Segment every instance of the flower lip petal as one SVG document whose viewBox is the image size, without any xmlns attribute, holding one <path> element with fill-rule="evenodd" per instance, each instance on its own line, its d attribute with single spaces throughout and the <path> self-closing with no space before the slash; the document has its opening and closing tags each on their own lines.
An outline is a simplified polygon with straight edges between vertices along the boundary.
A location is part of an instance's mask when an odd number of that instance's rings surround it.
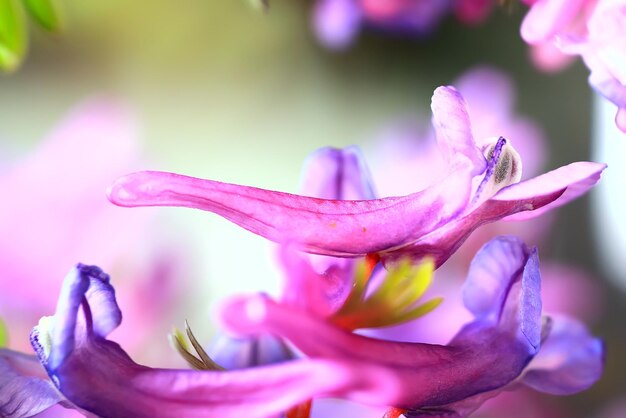
<svg viewBox="0 0 626 418">
<path fill-rule="evenodd" d="M 570 24 L 580 10 L 585 4 L 585 0 L 551 0 L 549 1 L 539 1 L 532 5 L 530 10 L 524 19 L 521 26 L 521 37 L 528 43 L 533 44 L 547 41 L 554 35 Z"/>
<path fill-rule="evenodd" d="M 480 320 L 466 326 L 448 346 L 443 346 L 413 343 L 401 343 L 379 340 L 350 333 L 312 315 L 275 302 L 265 296 L 252 295 L 233 298 L 222 305 L 220 317 L 226 327 L 234 332 L 249 335 L 255 335 L 265 332 L 285 337 L 306 354 L 315 358 L 328 358 L 343 361 L 357 361 L 366 364 L 377 364 L 397 376 L 402 381 L 402 388 L 395 402 L 387 403 L 409 409 L 448 404 L 508 384 L 520 374 L 534 353 L 534 348 L 529 348 L 524 336 L 519 337 L 508 330 L 501 330 Z M 500 364 L 498 368 L 493 367 L 494 363 Z M 433 380 L 437 381 L 438 385 L 432 385 Z M 380 402 L 379 398 L 370 402 Z"/>
<path fill-rule="evenodd" d="M 545 195 L 559 190 L 563 191 L 560 197 L 548 204 L 505 217 L 504 220 L 524 220 L 536 217 L 550 210 L 563 205 L 581 196 L 594 186 L 600 179 L 602 172 L 608 165 L 592 162 L 575 162 L 531 179 L 505 187 L 491 199 L 498 201 L 506 201 L 521 200 L 533 196 Z"/>
<path fill-rule="evenodd" d="M 479 318 L 490 318 L 495 321 L 499 319 L 511 284 L 521 272 L 529 257 L 529 251 L 519 238 L 511 236 L 496 237 L 484 245 L 478 252 L 472 261 L 468 272 L 467 279 L 463 287 L 463 302 L 467 309 Z"/>
<path fill-rule="evenodd" d="M 563 316 L 554 316 L 552 322 L 551 329 L 538 354 L 528 366 L 521 380 L 524 384 L 542 392 L 557 395 L 568 395 L 590 388 L 600 377 L 604 369 L 605 357 L 605 347 L 603 341 L 591 336 L 585 325 L 574 319 Z"/>
<path fill-rule="evenodd" d="M 29 417 L 37 414 L 65 400 L 48 379 L 45 371 L 34 355 L 27 355 L 6 349 L 0 349 L 0 416 L 8 418 Z"/>
<path fill-rule="evenodd" d="M 415 240 L 450 220 L 464 209 L 469 198 L 468 179 L 462 174 L 445 178 L 441 183 L 407 196 L 380 199 L 348 201 L 319 199 L 250 187 L 199 179 L 170 173 L 147 171 L 130 174 L 117 180 L 109 189 L 108 197 L 115 204 L 128 207 L 147 206 L 181 206 L 211 211 L 255 233 L 278 243 L 297 243 L 299 247 L 310 252 L 326 255 L 354 257 L 402 246 Z"/>
<path fill-rule="evenodd" d="M 372 398 L 393 399 L 399 387 L 397 379 L 382 368 L 359 363 L 328 360 L 296 360 L 276 365 L 231 372 L 153 369 L 134 363 L 119 345 L 104 338 L 106 333 L 119 324 L 120 316 L 113 289 L 106 274 L 96 267 L 77 265 L 66 278 L 49 334 L 52 339 L 50 361 L 42 360 L 55 385 L 75 405 L 103 417 L 131 416 L 140 418 L 157 416 L 166 417 L 245 416 L 253 418 L 263 418 L 281 413 L 292 406 L 317 396 L 338 396 L 365 402 Z M 42 351 L 35 337 L 34 346 L 41 356 Z M 35 329 L 34 334 L 45 331 Z M 52 389 L 52 383 L 45 381 Z"/>
</svg>

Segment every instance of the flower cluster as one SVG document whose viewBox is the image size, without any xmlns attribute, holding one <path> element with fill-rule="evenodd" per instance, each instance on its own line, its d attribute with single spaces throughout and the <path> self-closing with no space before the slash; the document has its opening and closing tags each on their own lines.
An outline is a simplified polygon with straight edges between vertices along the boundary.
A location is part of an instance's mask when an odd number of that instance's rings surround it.
<svg viewBox="0 0 626 418">
<path fill-rule="evenodd" d="M 389 340 L 362 332 L 436 316 L 441 297 L 427 297 L 436 269 L 444 264 L 476 228 L 501 219 L 520 221 L 531 219 L 581 196 L 598 182 L 605 165 L 579 161 L 522 182 L 522 160 L 509 137 L 474 138 L 466 101 L 454 87 L 439 87 L 432 98 L 433 123 L 443 169 L 423 189 L 405 196 L 377 198 L 366 164 L 357 148 L 318 150 L 307 162 L 301 194 L 297 195 L 153 171 L 133 173 L 118 179 L 108 190 L 109 200 L 121 206 L 184 206 L 213 212 L 244 228 L 277 243 L 279 256 L 286 278 L 281 296 L 274 298 L 264 294 L 238 295 L 223 302 L 217 314 L 225 332 L 207 351 L 190 329 L 172 334 L 172 344 L 195 370 L 150 368 L 136 363 L 109 335 L 123 319 L 110 276 L 98 267 L 77 264 L 64 280 L 54 315 L 42 318 L 29 337 L 36 357 L 0 348 L 0 416 L 27 417 L 52 408 L 67 408 L 88 416 L 113 417 L 308 417 L 319 398 L 340 398 L 387 409 L 385 417 L 466 417 L 499 392 L 523 386 L 554 395 L 572 394 L 590 387 L 603 373 L 604 346 L 578 320 L 544 312 L 541 294 L 542 277 L 537 249 L 512 236 L 499 236 L 485 243 L 472 260 L 460 293 L 469 317 L 446 344 Z"/>
<path fill-rule="evenodd" d="M 626 133 L 626 72 L 624 64 L 626 57 L 626 0 L 520 0 L 530 8 L 521 25 L 521 36 L 531 47 L 531 58 L 538 68 L 549 72 L 561 70 L 571 62 L 575 56 L 581 56 L 590 71 L 589 83 L 599 93 L 617 106 L 616 125 Z M 323 44 L 335 49 L 345 48 L 351 45 L 360 28 L 365 26 L 384 31 L 420 37 L 430 34 L 445 16 L 452 13 L 463 22 L 473 24 L 484 21 L 495 4 L 495 0 L 444 0 L 440 1 L 414 0 L 373 1 L 365 0 L 317 0 L 313 16 L 313 25 L 318 37 Z"/>
</svg>

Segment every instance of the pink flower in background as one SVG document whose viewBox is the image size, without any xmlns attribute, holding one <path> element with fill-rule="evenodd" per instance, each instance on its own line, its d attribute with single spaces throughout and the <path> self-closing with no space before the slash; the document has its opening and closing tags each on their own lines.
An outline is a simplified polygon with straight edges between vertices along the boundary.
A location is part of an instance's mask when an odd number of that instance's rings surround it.
<svg viewBox="0 0 626 418">
<path fill-rule="evenodd" d="M 587 33 L 584 37 L 568 36 L 563 39 L 563 50 L 568 53 L 580 54 L 591 73 L 588 80 L 594 89 L 617 106 L 616 124 L 622 131 L 626 132 L 626 0 L 600 0 L 592 12 L 587 22 Z"/>
<path fill-rule="evenodd" d="M 455 0 L 454 5 L 454 12 L 457 18 L 462 22 L 468 24 L 479 24 L 484 22 L 489 16 L 494 4 L 493 0 Z"/>
<path fill-rule="evenodd" d="M 573 58 L 561 50 L 559 46 L 560 39 L 564 36 L 581 36 L 586 32 L 585 24 L 590 11 L 598 0 L 525 0 L 524 2 L 531 7 L 521 26 L 521 37 L 532 46 L 531 57 L 538 68 L 548 72 L 559 71 L 572 62 Z"/>
<path fill-rule="evenodd" d="M 140 163 L 140 157 L 135 125 L 125 110 L 109 102 L 97 101 L 80 106 L 32 152 L 19 161 L 0 172 L 0 189 L 4 197 L 0 210 L 0 229 L 3 235 L 0 246 L 0 316 L 6 319 L 12 347 L 20 349 L 28 348 L 28 333 L 41 316 L 54 308 L 60 281 L 68 267 L 80 260 L 96 262 L 110 267 L 124 278 L 120 297 L 122 306 L 135 313 L 116 336 L 135 349 L 150 342 L 145 339 L 161 325 L 158 320 L 168 313 L 172 301 L 180 294 L 171 277 L 179 265 L 175 263 L 176 253 L 171 251 L 164 257 L 165 248 L 146 244 L 150 236 L 150 216 L 146 214 L 131 214 L 116 208 L 107 201 L 104 193 L 108 182 Z M 139 268 L 142 257 L 150 261 L 150 268 Z M 150 349 L 141 352 L 150 357 Z"/>
<path fill-rule="evenodd" d="M 603 96 L 615 104 L 618 108 L 616 119 L 617 126 L 626 133 L 626 0 L 531 0 L 526 1 L 531 7 L 521 27 L 521 32 L 523 39 L 534 47 L 533 57 L 539 68 L 551 71 L 559 70 L 569 62 L 573 56 L 580 55 L 591 72 L 589 79 L 591 86 Z"/>
</svg>

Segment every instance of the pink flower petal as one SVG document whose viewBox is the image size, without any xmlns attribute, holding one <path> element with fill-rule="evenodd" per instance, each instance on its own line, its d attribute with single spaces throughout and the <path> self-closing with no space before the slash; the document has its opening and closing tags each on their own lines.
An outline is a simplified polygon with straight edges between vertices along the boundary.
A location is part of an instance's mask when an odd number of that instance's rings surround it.
<svg viewBox="0 0 626 418">
<path fill-rule="evenodd" d="M 466 103 L 461 94 L 453 86 L 439 87 L 433 93 L 431 106 L 433 114 L 433 123 L 440 146 L 447 154 L 452 167 L 458 164 L 467 166 L 472 176 L 482 173 L 486 168 L 487 162 L 481 151 L 477 147 L 473 136 Z M 460 157 L 465 157 L 465 161 Z"/>
<path fill-rule="evenodd" d="M 589 162 L 576 162 L 549 172 L 529 180 L 515 184 L 503 189 L 491 199 L 499 202 L 510 201 L 520 201 L 532 196 L 545 195 L 559 191 L 563 191 L 559 198 L 548 204 L 504 218 L 508 220 L 524 220 L 534 218 L 550 210 L 563 205 L 579 197 L 588 191 L 599 181 L 602 171 L 606 168 L 605 164 Z"/>
<path fill-rule="evenodd" d="M 407 196 L 371 200 L 351 201 L 325 200 L 250 187 L 194 178 L 171 173 L 145 171 L 128 175 L 117 180 L 108 191 L 109 200 L 118 205 L 131 207 L 144 206 L 180 206 L 194 208 L 213 212 L 255 233 L 278 243 L 296 243 L 301 248 L 314 253 L 337 256 L 355 256 L 373 253 L 410 243 L 449 221 L 463 209 L 469 197 L 468 180 L 463 175 L 449 176 L 439 184 Z"/>
<path fill-rule="evenodd" d="M 532 44 L 542 42 L 547 40 L 572 21 L 576 16 L 584 5 L 587 0 L 539 0 L 532 5 L 523 22 L 521 28 L 521 36 L 527 42 Z"/>
</svg>

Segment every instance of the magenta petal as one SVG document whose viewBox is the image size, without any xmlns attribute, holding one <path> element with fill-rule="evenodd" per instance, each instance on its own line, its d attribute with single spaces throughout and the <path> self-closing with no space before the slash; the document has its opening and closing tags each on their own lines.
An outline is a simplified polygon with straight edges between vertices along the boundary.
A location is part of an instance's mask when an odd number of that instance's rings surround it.
<svg viewBox="0 0 626 418">
<path fill-rule="evenodd" d="M 462 95 L 453 86 L 437 87 L 433 94 L 431 105 L 433 116 L 433 122 L 441 148 L 446 151 L 451 165 L 461 164 L 469 167 L 472 177 L 481 173 L 486 169 L 486 160 L 482 153 L 477 147 L 473 137 L 466 103 Z"/>
<path fill-rule="evenodd" d="M 280 246 L 279 255 L 286 279 L 282 292 L 281 301 L 288 305 L 295 306 L 322 317 L 326 317 L 339 309 L 353 286 L 354 260 L 304 254 L 288 246 Z M 323 271 L 319 272 L 315 270 L 311 262 L 313 257 L 318 265 L 323 263 Z"/>
<path fill-rule="evenodd" d="M 437 265 L 442 265 L 461 245 L 473 231 L 482 225 L 502 219 L 510 219 L 510 215 L 538 209 L 545 206 L 558 199 L 564 193 L 564 189 L 553 191 L 549 190 L 544 194 L 530 194 L 526 196 L 519 196 L 518 199 L 500 200 L 493 198 L 483 203 L 472 211 L 457 218 L 411 245 L 405 247 L 398 253 L 382 253 L 381 257 L 385 263 L 395 260 L 403 256 L 409 256 L 415 259 L 419 259 L 425 256 L 434 257 Z"/>
<path fill-rule="evenodd" d="M 339 396 L 361 401 L 375 397 L 387 402 L 395 396 L 397 383 L 394 377 L 378 367 L 323 360 L 305 360 L 288 362 L 278 365 L 231 372 L 153 369 L 134 363 L 119 345 L 103 337 L 120 322 L 119 312 L 108 276 L 98 268 L 79 265 L 66 278 L 55 315 L 50 321 L 42 323 L 30 334 L 33 346 L 53 381 L 64 395 L 75 404 L 102 417 L 204 417 L 208 416 L 265 418 L 277 414 L 297 404 L 317 396 Z"/>
<path fill-rule="evenodd" d="M 585 0 L 539 0 L 532 5 L 521 26 L 521 35 L 524 40 L 530 44 L 546 41 L 571 22 L 576 16 L 579 11 L 585 4 Z"/>
<path fill-rule="evenodd" d="M 380 251 L 410 243 L 449 221 L 462 210 L 467 202 L 470 191 L 466 186 L 468 179 L 464 175 L 449 176 L 440 183 L 424 190 L 404 197 L 391 197 L 382 199 L 353 201 L 325 200 L 250 187 L 199 179 L 170 173 L 145 171 L 128 175 L 117 180 L 108 191 L 109 199 L 117 205 L 130 207 L 143 206 L 181 206 L 211 211 L 255 233 L 278 243 L 292 243 L 309 252 L 337 256 L 359 256 Z"/>
<path fill-rule="evenodd" d="M 222 307 L 221 316 L 225 325 L 235 332 L 246 334 L 268 333 L 285 337 L 304 353 L 310 356 L 377 364 L 395 374 L 404 383 L 397 399 L 392 405 L 410 410 L 409 416 L 423 417 L 436 412 L 443 416 L 464 416 L 486 399 L 517 379 L 539 348 L 541 335 L 541 310 L 539 265 L 536 250 L 530 250 L 519 240 L 513 237 L 500 237 L 489 242 L 477 255 L 465 285 L 464 296 L 476 318 L 462 328 L 447 346 L 384 341 L 350 333 L 306 312 L 275 302 L 263 295 L 245 296 L 232 299 Z"/>
<path fill-rule="evenodd" d="M 358 335 L 340 329 L 316 317 L 277 303 L 263 296 L 234 298 L 222 308 L 222 319 L 227 326 L 236 332 L 253 334 L 267 332 L 287 338 L 308 356 L 359 362 L 378 365 L 392 373 L 402 382 L 402 389 L 393 405 L 411 409 L 448 404 L 503 386 L 517 377 L 531 358 L 534 349 L 508 332 L 499 332 L 496 328 L 484 327 L 479 322 L 468 325 L 449 346 L 394 342 L 379 340 Z M 386 405 L 378 399 L 372 399 L 377 405 Z"/>
<path fill-rule="evenodd" d="M 491 199 L 498 202 L 509 201 L 520 201 L 529 197 L 549 194 L 560 190 L 564 191 L 559 198 L 548 204 L 504 218 L 508 220 L 524 220 L 534 218 L 548 211 L 563 205 L 579 197 L 593 187 L 599 180 L 602 172 L 607 166 L 603 164 L 588 162 L 576 162 L 559 168 L 534 178 L 506 187 Z"/>
<path fill-rule="evenodd" d="M 19 418 L 33 416 L 65 400 L 63 396 L 58 392 L 48 377 L 45 370 L 35 356 L 31 356 L 5 349 L 0 349 L 0 416 L 4 418 Z"/>
</svg>

